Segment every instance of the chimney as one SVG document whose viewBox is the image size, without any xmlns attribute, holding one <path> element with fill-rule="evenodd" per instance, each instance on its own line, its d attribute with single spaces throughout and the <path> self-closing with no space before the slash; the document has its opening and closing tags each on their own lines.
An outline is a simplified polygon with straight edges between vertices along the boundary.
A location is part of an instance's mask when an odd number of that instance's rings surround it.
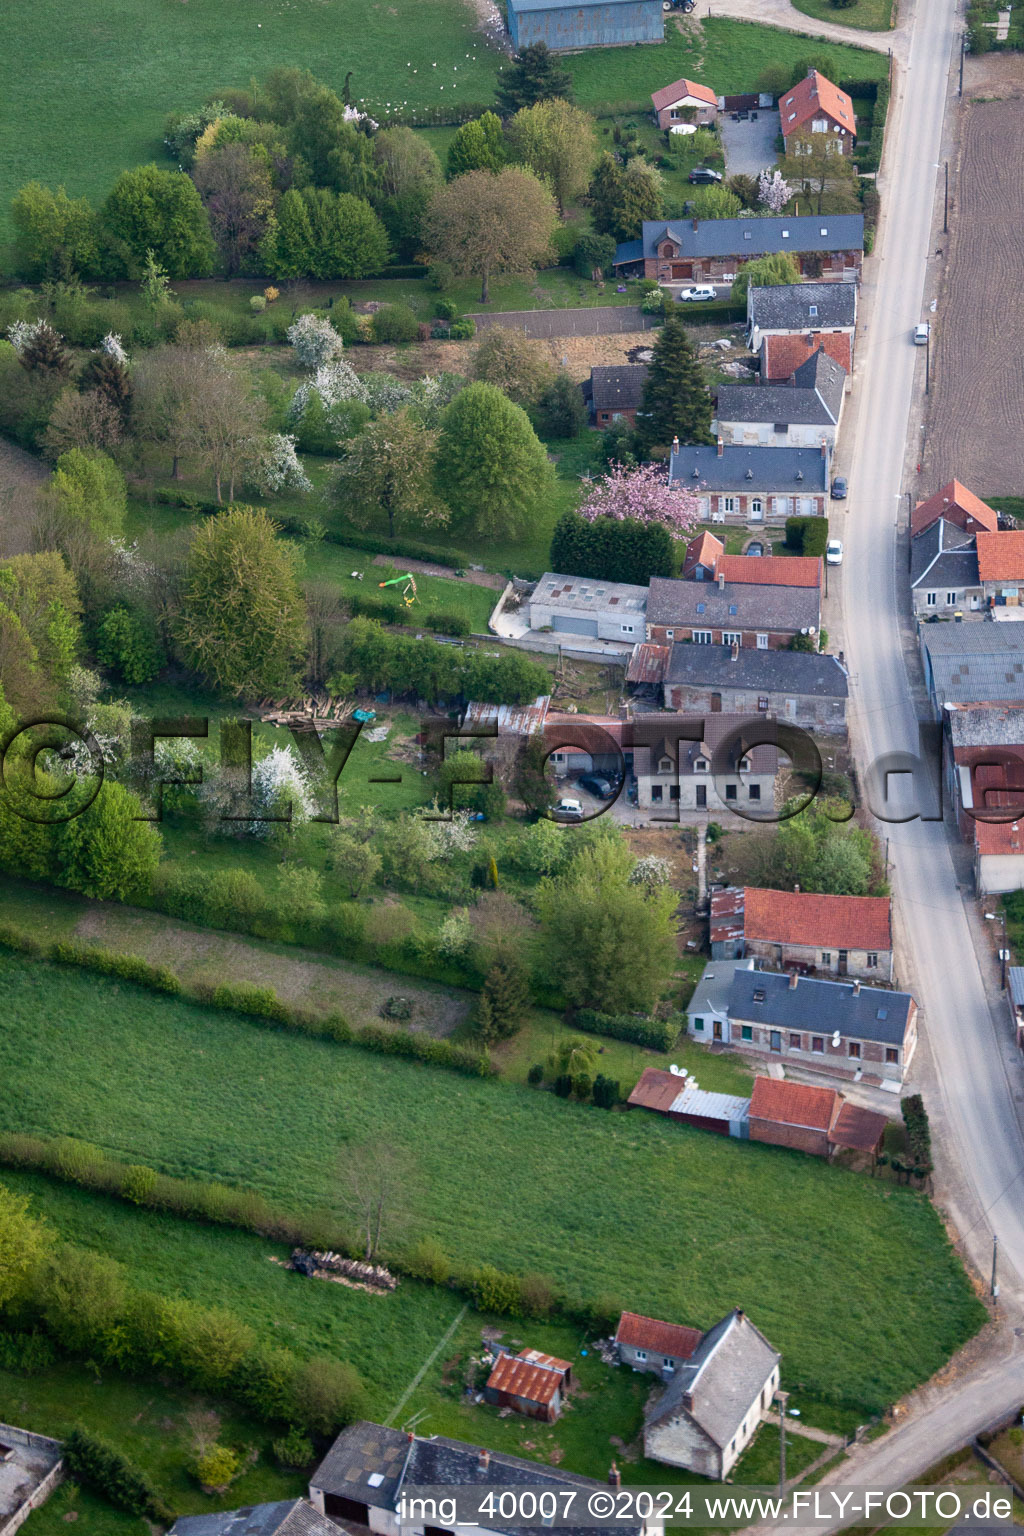
<svg viewBox="0 0 1024 1536">
<path fill-rule="evenodd" d="M 719 458 L 723 457 L 724 451 L 724 441 L 720 434 L 717 439 L 717 455 Z"/>
<path fill-rule="evenodd" d="M 490 1453 L 488 1449 L 480 1448 L 478 1455 L 478 1465 L 481 1470 L 488 1470 L 490 1459 Z"/>
<path fill-rule="evenodd" d="M 672 442 L 672 454 L 674 455 L 678 454 L 680 445 L 678 436 L 674 436 Z"/>
<path fill-rule="evenodd" d="M 693 232 L 697 232 L 699 228 L 699 221 L 695 216 L 692 220 L 692 228 Z"/>
<path fill-rule="evenodd" d="M 822 459 L 827 459 L 828 455 L 827 443 L 825 438 L 822 438 L 820 444 L 820 451 Z"/>
<path fill-rule="evenodd" d="M 861 988 L 861 983 L 859 979 L 854 979 L 852 987 L 852 995 L 855 997 L 859 996 Z"/>
<path fill-rule="evenodd" d="M 789 990 L 796 990 L 798 982 L 798 974 L 795 970 L 789 973 Z"/>
<path fill-rule="evenodd" d="M 717 579 L 719 590 L 724 590 L 726 579 L 724 571 L 717 574 Z"/>
<path fill-rule="evenodd" d="M 795 894 L 799 894 L 801 888 L 799 883 L 794 883 L 793 889 Z"/>
<path fill-rule="evenodd" d="M 692 1393 L 688 1392 L 682 1394 L 681 1404 L 684 1409 L 688 1411 L 692 1411 L 693 1405 L 693 1400 Z"/>
<path fill-rule="evenodd" d="M 608 1472 L 608 1484 L 616 1489 L 621 1487 L 621 1473 L 614 1460 Z"/>
<path fill-rule="evenodd" d="M 415 1438 L 414 1433 L 410 1430 L 407 1434 L 407 1440 L 411 1446 Z"/>
<path fill-rule="evenodd" d="M 732 641 L 730 649 L 730 660 L 735 663 L 739 658 L 740 647 L 738 642 Z"/>
<path fill-rule="evenodd" d="M 841 648 L 838 653 L 838 659 L 841 665 L 845 663 L 845 657 L 844 652 Z"/>
</svg>

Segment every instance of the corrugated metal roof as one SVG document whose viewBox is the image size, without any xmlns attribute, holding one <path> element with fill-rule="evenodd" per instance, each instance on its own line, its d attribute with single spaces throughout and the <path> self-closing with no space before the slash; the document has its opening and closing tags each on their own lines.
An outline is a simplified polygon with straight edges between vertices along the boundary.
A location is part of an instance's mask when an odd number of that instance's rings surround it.
<svg viewBox="0 0 1024 1536">
<path fill-rule="evenodd" d="M 829 1134 L 829 1141 L 834 1145 L 856 1151 L 873 1152 L 877 1147 L 885 1131 L 888 1122 L 885 1116 L 845 1100 Z"/>
<path fill-rule="evenodd" d="M 664 1070 L 649 1067 L 644 1069 L 638 1082 L 629 1096 L 627 1103 L 634 1107 L 644 1107 L 662 1113 L 667 1112 L 678 1096 L 686 1074 L 676 1075 Z"/>
<path fill-rule="evenodd" d="M 1008 970 L 1008 985 L 1012 1001 L 1017 1006 L 1024 1006 L 1024 967 L 1010 966 Z"/>
<path fill-rule="evenodd" d="M 491 726 L 496 724 L 499 735 L 525 736 L 540 732 L 543 728 L 550 704 L 550 696 L 539 696 L 531 705 L 517 706 L 473 701 L 468 704 L 463 719 L 464 726 Z"/>
<path fill-rule="evenodd" d="M 570 1367 L 569 1363 L 530 1350 L 531 1358 L 503 1353 L 496 1360 L 486 1385 L 490 1389 L 545 1405 L 550 1403 L 558 1392 Z"/>
<path fill-rule="evenodd" d="M 710 899 L 710 931 L 709 936 L 711 944 L 744 939 L 744 888 L 730 887 L 723 890 L 714 892 Z"/>
<path fill-rule="evenodd" d="M 750 1099 L 737 1096 L 706 1091 L 695 1085 L 684 1088 L 671 1107 L 671 1113 L 734 1123 L 747 1120 L 750 1108 Z"/>
<path fill-rule="evenodd" d="M 662 682 L 668 665 L 671 653 L 671 645 L 658 645 L 647 642 L 641 642 L 635 646 L 626 670 L 626 682 L 634 684 L 657 684 Z"/>
</svg>

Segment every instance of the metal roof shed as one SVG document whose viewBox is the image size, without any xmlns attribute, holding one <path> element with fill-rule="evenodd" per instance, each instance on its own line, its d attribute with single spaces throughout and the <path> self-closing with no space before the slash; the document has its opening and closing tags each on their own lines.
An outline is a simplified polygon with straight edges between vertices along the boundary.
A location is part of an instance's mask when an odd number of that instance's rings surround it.
<svg viewBox="0 0 1024 1536">
<path fill-rule="evenodd" d="M 580 5 L 566 5 L 563 0 L 508 0 L 508 23 L 511 40 L 516 51 L 529 44 L 543 42 L 553 51 L 664 41 L 664 22 L 661 0 L 596 0 Z"/>
</svg>

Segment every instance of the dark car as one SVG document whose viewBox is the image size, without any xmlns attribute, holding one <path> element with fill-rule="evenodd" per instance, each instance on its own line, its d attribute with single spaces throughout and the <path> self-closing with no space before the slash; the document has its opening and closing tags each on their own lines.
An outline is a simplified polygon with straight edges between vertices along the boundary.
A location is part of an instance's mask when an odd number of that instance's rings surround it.
<svg viewBox="0 0 1024 1536">
<path fill-rule="evenodd" d="M 765 552 L 763 543 L 755 540 L 748 545 L 746 552 L 747 556 L 760 557 L 764 556 Z"/>
<path fill-rule="evenodd" d="M 722 183 L 723 177 L 721 173 L 708 166 L 696 166 L 689 172 L 688 180 L 692 184 Z"/>
<path fill-rule="evenodd" d="M 580 788 L 600 799 L 610 799 L 616 792 L 616 788 L 608 778 L 598 773 L 585 773 L 577 781 Z"/>
<path fill-rule="evenodd" d="M 833 478 L 831 486 L 831 498 L 837 500 L 841 500 L 846 498 L 848 493 L 848 487 L 846 478 L 842 476 L 837 476 Z"/>
</svg>

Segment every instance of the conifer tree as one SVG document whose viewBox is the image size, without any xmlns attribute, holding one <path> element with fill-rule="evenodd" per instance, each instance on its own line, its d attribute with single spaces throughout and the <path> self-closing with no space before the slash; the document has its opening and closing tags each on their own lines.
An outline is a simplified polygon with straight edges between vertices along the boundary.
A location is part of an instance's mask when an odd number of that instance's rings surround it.
<svg viewBox="0 0 1024 1536">
<path fill-rule="evenodd" d="M 712 403 L 694 347 L 679 317 L 673 314 L 659 331 L 645 385 L 642 410 L 637 416 L 637 432 L 646 451 L 657 445 L 667 449 L 676 435 L 682 443 L 709 443 Z"/>
<path fill-rule="evenodd" d="M 556 98 L 572 99 L 572 82 L 569 74 L 551 53 L 543 41 L 524 46 L 501 73 L 497 94 L 498 111 L 504 116 L 510 116 L 522 108 L 531 106 L 540 101 Z"/>
<path fill-rule="evenodd" d="M 511 954 L 504 954 L 495 959 L 487 974 L 478 1009 L 476 1030 L 481 1039 L 488 1043 L 511 1037 L 519 1030 L 529 1003 L 529 988 L 526 970 L 519 958 Z"/>
</svg>

